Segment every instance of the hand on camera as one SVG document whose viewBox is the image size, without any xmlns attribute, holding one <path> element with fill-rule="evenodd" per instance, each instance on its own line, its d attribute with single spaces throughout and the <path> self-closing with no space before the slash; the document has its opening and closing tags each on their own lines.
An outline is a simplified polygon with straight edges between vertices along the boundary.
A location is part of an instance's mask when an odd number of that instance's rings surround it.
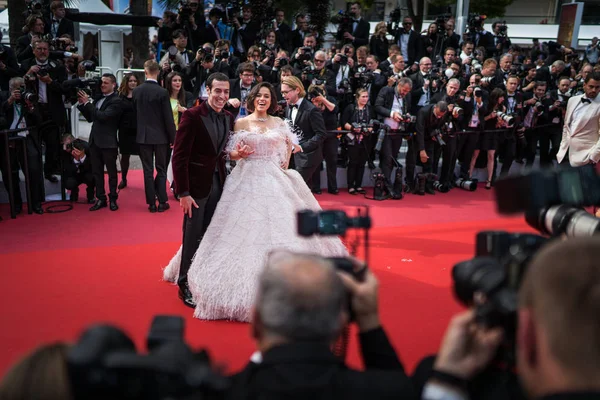
<svg viewBox="0 0 600 400">
<path fill-rule="evenodd" d="M 344 38 L 347 39 L 354 41 L 355 37 L 350 33 L 349 32 L 345 32 L 344 34 Z"/>
<path fill-rule="evenodd" d="M 10 105 L 16 101 L 19 101 L 21 98 L 21 94 L 20 90 L 14 90 L 11 94 L 10 98 L 8 100 Z"/>
<path fill-rule="evenodd" d="M 433 369 L 465 379 L 469 379 L 487 366 L 494 356 L 503 336 L 502 328 L 488 329 L 475 323 L 475 310 L 468 310 L 453 317 L 447 329 L 434 365 Z"/>
<path fill-rule="evenodd" d="M 369 271 L 363 263 L 354 259 L 354 269 L 356 272 L 365 269 L 363 282 L 358 281 L 346 272 L 339 271 L 338 274 L 343 281 L 344 285 L 351 295 L 351 307 L 354 313 L 355 318 L 361 332 L 366 332 L 377 328 L 381 325 L 378 312 L 378 281 L 371 271 Z"/>
<path fill-rule="evenodd" d="M 85 104 L 89 101 L 89 97 L 88 94 L 83 91 L 79 90 L 77 94 L 79 104 Z"/>
<path fill-rule="evenodd" d="M 81 160 L 82 157 L 85 156 L 85 152 L 82 150 L 78 150 L 80 149 L 73 148 L 71 152 L 72 156 L 78 161 Z"/>
</svg>

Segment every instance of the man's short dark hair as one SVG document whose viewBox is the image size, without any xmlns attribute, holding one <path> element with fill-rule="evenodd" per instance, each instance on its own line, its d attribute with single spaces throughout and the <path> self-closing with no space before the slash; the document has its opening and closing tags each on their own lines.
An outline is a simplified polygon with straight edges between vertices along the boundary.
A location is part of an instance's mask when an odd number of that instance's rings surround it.
<svg viewBox="0 0 600 400">
<path fill-rule="evenodd" d="M 440 101 L 436 103 L 435 106 L 440 112 L 446 113 L 448 110 L 448 106 L 447 102 L 443 101 Z"/>
<path fill-rule="evenodd" d="M 101 76 L 104 78 L 109 78 L 113 84 L 116 84 L 117 80 L 115 75 L 111 73 L 105 73 Z"/>
<path fill-rule="evenodd" d="M 536 81 L 534 84 L 534 90 L 538 88 L 539 87 L 543 86 L 547 87 L 548 85 L 549 84 L 545 81 Z"/>
<path fill-rule="evenodd" d="M 217 73 L 212 73 L 208 78 L 206 82 L 206 87 L 208 88 L 212 88 L 213 81 L 229 82 L 229 80 L 228 76 L 223 73 L 219 72 L 215 72 Z"/>
<path fill-rule="evenodd" d="M 353 5 L 357 5 L 359 9 L 362 9 L 362 5 L 357 1 L 352 1 L 354 2 L 350 2 L 351 7 Z"/>
<path fill-rule="evenodd" d="M 245 63 L 241 63 L 238 68 L 238 74 L 240 75 L 244 72 L 250 72 L 254 74 L 254 73 L 256 69 L 253 63 L 251 62 L 243 62 Z"/>
<path fill-rule="evenodd" d="M 188 36 L 186 32 L 182 29 L 177 29 L 173 31 L 172 35 L 172 39 L 177 39 L 183 36 L 187 38 L 188 38 Z"/>
<path fill-rule="evenodd" d="M 596 71 L 592 71 L 592 73 L 589 73 L 583 82 L 587 84 L 590 80 L 594 80 L 600 82 L 600 72 Z"/>
</svg>

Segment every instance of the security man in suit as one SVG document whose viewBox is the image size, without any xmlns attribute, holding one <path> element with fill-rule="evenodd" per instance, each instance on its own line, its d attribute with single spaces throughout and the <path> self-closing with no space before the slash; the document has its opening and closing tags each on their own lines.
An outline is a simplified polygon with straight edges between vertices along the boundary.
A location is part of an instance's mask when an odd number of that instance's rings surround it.
<svg viewBox="0 0 600 400">
<path fill-rule="evenodd" d="M 101 90 L 102 96 L 96 99 L 92 105 L 87 93 L 83 91 L 78 92 L 79 109 L 89 123 L 93 123 L 90 135 L 90 148 L 97 201 L 89 210 L 94 211 L 107 207 L 107 202 L 104 184 L 104 167 L 106 166 L 109 177 L 109 192 L 110 211 L 118 210 L 117 200 L 118 196 L 117 191 L 118 180 L 116 163 L 118 151 L 117 133 L 123 108 L 119 97 L 116 92 L 116 78 L 113 74 L 105 73 L 102 77 Z"/>
<path fill-rule="evenodd" d="M 352 2 L 350 8 L 350 13 L 353 18 L 352 28 L 352 32 L 344 32 L 344 39 L 346 43 L 352 43 L 355 48 L 369 44 L 369 38 L 370 24 L 360 16 L 362 11 L 361 6 L 359 2 Z"/>
</svg>

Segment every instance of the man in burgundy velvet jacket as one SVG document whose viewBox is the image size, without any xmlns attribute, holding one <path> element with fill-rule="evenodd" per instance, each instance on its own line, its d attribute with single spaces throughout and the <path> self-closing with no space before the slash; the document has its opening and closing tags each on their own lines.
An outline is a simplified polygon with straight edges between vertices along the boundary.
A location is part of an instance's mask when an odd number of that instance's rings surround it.
<svg viewBox="0 0 600 400">
<path fill-rule="evenodd" d="M 213 73 L 208 79 L 206 84 L 208 95 L 207 101 L 184 112 L 175 138 L 172 162 L 176 193 L 180 196 L 180 204 L 184 213 L 182 257 L 178 281 L 179 288 L 179 296 L 188 307 L 195 307 L 187 282 L 187 275 L 193 257 L 214 213 L 216 205 L 220 198 L 226 175 L 226 156 L 225 149 L 229 134 L 234 124 L 233 115 L 223 109 L 229 97 L 230 86 L 228 76 L 221 73 Z"/>
</svg>

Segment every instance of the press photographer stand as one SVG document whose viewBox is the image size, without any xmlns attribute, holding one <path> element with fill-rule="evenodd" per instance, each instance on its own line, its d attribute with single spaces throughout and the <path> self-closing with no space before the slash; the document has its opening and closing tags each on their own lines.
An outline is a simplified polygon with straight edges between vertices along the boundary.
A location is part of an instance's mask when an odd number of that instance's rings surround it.
<svg viewBox="0 0 600 400">
<path fill-rule="evenodd" d="M 9 137 L 12 134 L 32 130 L 37 128 L 22 128 L 16 129 L 0 130 L 0 136 L 2 136 L 4 142 L 5 148 L 6 171 L 8 192 L 11 218 L 16 220 L 16 211 L 14 202 L 15 200 L 14 188 L 12 180 L 12 167 L 10 153 L 10 142 L 19 143 L 22 148 L 23 156 L 23 164 L 26 188 L 26 193 L 28 214 L 32 214 L 30 186 L 29 173 L 29 169 L 27 155 L 26 137 L 19 136 Z"/>
</svg>

